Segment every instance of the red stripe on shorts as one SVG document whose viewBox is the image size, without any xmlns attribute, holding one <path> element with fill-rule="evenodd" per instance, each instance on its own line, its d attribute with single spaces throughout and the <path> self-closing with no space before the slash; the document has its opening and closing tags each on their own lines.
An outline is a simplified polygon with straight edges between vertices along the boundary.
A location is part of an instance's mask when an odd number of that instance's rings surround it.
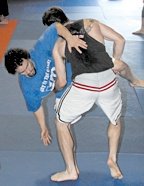
<svg viewBox="0 0 144 186">
<path fill-rule="evenodd" d="M 81 89 L 90 91 L 101 92 L 106 90 L 110 88 L 115 85 L 117 81 L 116 78 L 107 84 L 103 86 L 99 87 L 87 86 L 89 85 L 82 84 L 75 82 L 74 81 L 72 85 L 76 87 Z"/>
</svg>

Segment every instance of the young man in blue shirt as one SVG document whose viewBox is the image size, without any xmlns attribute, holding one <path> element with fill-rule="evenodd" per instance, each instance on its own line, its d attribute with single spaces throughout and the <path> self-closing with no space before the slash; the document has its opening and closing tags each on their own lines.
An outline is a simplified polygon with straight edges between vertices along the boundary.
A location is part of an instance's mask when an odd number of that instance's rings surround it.
<svg viewBox="0 0 144 186">
<path fill-rule="evenodd" d="M 16 48 L 10 49 L 5 55 L 5 66 L 8 72 L 12 74 L 18 73 L 19 84 L 27 106 L 28 111 L 33 112 L 40 126 L 41 132 L 41 138 L 46 146 L 48 144 L 51 142 L 51 137 L 47 128 L 45 118 L 44 110 L 42 102 L 44 98 L 50 94 L 54 90 L 56 74 L 55 73 L 55 66 L 54 61 L 52 56 L 53 48 L 57 39 L 60 35 L 68 41 L 69 45 L 69 51 L 73 47 L 77 49 L 80 53 L 81 51 L 79 47 L 86 48 L 87 46 L 85 42 L 76 37 L 71 35 L 69 31 L 63 26 L 59 22 L 49 27 L 45 31 L 37 41 L 34 46 L 32 50 L 28 51 L 24 49 Z"/>
</svg>

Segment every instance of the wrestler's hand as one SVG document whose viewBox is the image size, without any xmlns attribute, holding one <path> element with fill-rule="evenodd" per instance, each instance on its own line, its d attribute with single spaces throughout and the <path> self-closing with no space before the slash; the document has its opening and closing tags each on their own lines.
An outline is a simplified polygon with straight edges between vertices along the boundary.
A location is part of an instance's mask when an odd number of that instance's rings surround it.
<svg viewBox="0 0 144 186">
<path fill-rule="evenodd" d="M 68 47 L 70 54 L 72 52 L 72 48 L 75 48 L 79 53 L 83 53 L 82 52 L 80 49 L 80 48 L 87 49 L 87 45 L 86 42 L 81 39 L 83 36 L 78 36 L 74 35 L 70 38 L 69 39 L 68 43 Z"/>
<path fill-rule="evenodd" d="M 127 66 L 125 62 L 119 59 L 117 59 L 112 63 L 114 63 L 114 67 L 111 69 L 117 74 L 119 74 L 125 70 L 126 66 Z"/>
<path fill-rule="evenodd" d="M 49 145 L 51 142 L 51 137 L 49 133 L 47 128 L 46 128 L 42 130 L 41 131 L 41 140 L 42 140 L 44 145 Z"/>
</svg>

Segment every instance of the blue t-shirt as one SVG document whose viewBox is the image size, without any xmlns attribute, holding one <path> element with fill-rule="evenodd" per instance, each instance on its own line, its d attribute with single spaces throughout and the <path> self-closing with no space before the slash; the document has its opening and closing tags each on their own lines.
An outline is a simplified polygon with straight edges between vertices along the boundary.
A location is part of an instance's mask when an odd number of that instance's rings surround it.
<svg viewBox="0 0 144 186">
<path fill-rule="evenodd" d="M 46 96 L 52 91 L 54 87 L 55 77 L 56 77 L 55 70 L 54 61 L 52 57 L 52 51 L 55 43 L 58 37 L 57 31 L 54 23 L 52 26 L 48 27 L 38 40 L 31 51 L 30 50 L 30 55 L 36 69 L 36 75 L 32 77 L 27 77 L 24 75 L 19 74 L 19 82 L 23 95 L 25 99 L 28 110 L 34 112 L 40 107 L 42 99 Z"/>
<path fill-rule="evenodd" d="M 58 34 L 56 29 L 55 24 L 53 24 L 45 30 L 45 31 L 38 40 L 31 51 L 30 50 L 30 55 L 36 69 L 36 75 L 32 77 L 27 77 L 24 75 L 19 74 L 19 82 L 27 107 L 28 111 L 34 112 L 38 110 L 41 105 L 43 98 L 50 94 L 53 90 L 54 88 L 56 75 L 55 72 L 55 66 L 54 61 L 52 57 L 52 51 L 55 43 L 58 37 Z M 67 74 L 68 80 L 68 84 L 70 84 L 71 78 L 71 72 L 70 63 L 67 63 L 67 68 L 68 72 Z M 56 97 L 61 97 L 61 94 L 62 96 L 64 90 L 59 92 L 56 95 Z"/>
</svg>

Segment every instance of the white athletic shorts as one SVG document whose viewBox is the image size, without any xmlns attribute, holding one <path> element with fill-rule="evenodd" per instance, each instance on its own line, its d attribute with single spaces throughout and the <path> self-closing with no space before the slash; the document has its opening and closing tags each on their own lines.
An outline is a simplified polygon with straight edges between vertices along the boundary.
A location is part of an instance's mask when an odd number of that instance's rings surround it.
<svg viewBox="0 0 144 186">
<path fill-rule="evenodd" d="M 60 98 L 56 98 L 54 108 L 55 112 L 57 113 L 58 107 L 60 100 Z M 77 121 L 81 119 L 82 116 L 80 114 L 80 116 L 76 118 L 76 119 L 71 122 L 71 124 L 73 124 L 77 122 Z"/>
<path fill-rule="evenodd" d="M 82 115 L 83 114 L 90 110 L 93 106 L 95 104 L 100 107 L 109 119 L 111 123 L 115 125 L 117 124 L 117 120 L 119 119 L 121 115 L 122 103 L 121 94 L 116 77 L 115 73 L 110 69 L 103 72 L 95 73 L 87 73 L 76 76 L 70 87 L 66 90 L 59 102 L 56 115 L 58 120 L 63 123 L 74 123 L 74 121 L 78 120 Z"/>
</svg>

